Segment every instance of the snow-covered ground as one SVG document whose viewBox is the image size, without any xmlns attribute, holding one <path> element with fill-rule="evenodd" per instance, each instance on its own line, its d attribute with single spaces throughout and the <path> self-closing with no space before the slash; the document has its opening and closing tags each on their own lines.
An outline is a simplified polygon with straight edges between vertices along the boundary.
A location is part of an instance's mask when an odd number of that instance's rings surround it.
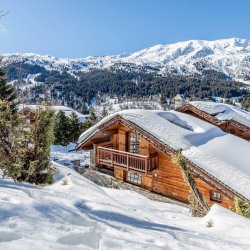
<svg viewBox="0 0 250 250">
<path fill-rule="evenodd" d="M 221 207 L 214 205 L 208 215 L 203 218 L 195 218 L 191 217 L 187 208 L 176 205 L 152 201 L 132 191 L 103 188 L 92 183 L 71 169 L 54 162 L 58 170 L 55 176 L 56 182 L 51 186 L 39 187 L 24 183 L 15 183 L 9 179 L 1 179 L 0 206 L 0 249 L 151 249 L 250 249 L 250 220 L 237 215 Z M 72 158 L 72 153 L 68 154 L 66 148 L 53 147 L 52 155 L 64 158 Z M 209 221 L 214 223 L 212 227 L 207 227 Z"/>
<path fill-rule="evenodd" d="M 89 164 L 90 154 L 90 152 L 88 151 L 74 151 L 76 144 L 72 143 L 67 146 L 57 145 L 53 145 L 51 148 L 51 159 L 55 161 L 60 164 L 64 165 L 65 164 L 70 165 L 72 161 L 76 160 L 80 160 L 82 166 L 87 165 Z"/>
<path fill-rule="evenodd" d="M 115 113 L 122 110 L 133 109 L 139 109 L 158 110 L 163 110 L 163 108 L 158 101 L 132 101 L 131 100 L 119 102 L 113 102 L 114 98 L 110 100 L 105 102 L 98 105 L 93 106 L 94 110 L 95 113 L 97 117 L 102 117 L 105 109 L 105 115 L 115 114 L 113 113 Z"/>
</svg>

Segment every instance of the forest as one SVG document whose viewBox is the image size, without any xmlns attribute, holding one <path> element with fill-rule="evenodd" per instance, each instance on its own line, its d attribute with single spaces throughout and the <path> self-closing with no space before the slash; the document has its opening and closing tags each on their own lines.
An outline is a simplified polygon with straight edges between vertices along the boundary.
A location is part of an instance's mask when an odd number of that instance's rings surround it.
<svg viewBox="0 0 250 250">
<path fill-rule="evenodd" d="M 44 84 L 38 84 L 31 89 L 24 91 L 23 95 L 29 98 L 29 102 L 33 103 L 38 102 L 41 95 L 47 94 L 53 100 L 58 101 L 62 104 L 66 103 L 67 105 L 84 112 L 86 104 L 90 104 L 94 97 L 103 94 L 132 97 L 148 97 L 152 95 L 160 94 L 163 103 L 167 98 L 172 98 L 178 93 L 182 94 L 186 97 L 194 97 L 202 99 L 214 96 L 224 97 L 222 98 L 241 97 L 247 103 L 250 97 L 249 89 L 245 88 L 243 83 L 234 81 L 223 74 L 212 70 L 203 71 L 203 75 L 182 76 L 180 75 L 160 75 L 155 68 L 140 68 L 136 70 L 133 66 L 127 64 L 125 68 L 114 67 L 108 70 L 104 69 L 100 70 L 94 69 L 88 72 L 82 72 L 76 71 L 69 74 L 66 70 L 61 72 L 54 70 L 50 71 L 38 65 L 31 65 L 24 62 L 8 65 L 5 70 L 8 80 L 12 80 L 25 78 L 30 74 L 37 74 L 35 81 Z"/>
</svg>

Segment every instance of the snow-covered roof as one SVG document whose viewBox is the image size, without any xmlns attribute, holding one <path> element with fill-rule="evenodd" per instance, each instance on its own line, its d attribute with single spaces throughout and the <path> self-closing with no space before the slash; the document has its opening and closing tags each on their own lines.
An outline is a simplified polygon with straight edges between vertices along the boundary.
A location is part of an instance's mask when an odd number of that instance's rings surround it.
<svg viewBox="0 0 250 250">
<path fill-rule="evenodd" d="M 193 101 L 195 102 L 190 102 L 190 104 L 203 111 L 213 116 L 219 120 L 222 121 L 233 120 L 238 122 L 246 126 L 250 127 L 250 112 L 248 112 L 238 107 L 232 105 L 221 103 L 209 102 L 197 101 Z"/>
<path fill-rule="evenodd" d="M 222 182 L 227 185 L 240 194 L 250 200 L 250 143 L 233 135 L 225 133 L 217 127 L 204 121 L 189 115 L 175 111 L 163 111 L 141 110 L 125 110 L 106 117 L 94 126 L 83 133 L 78 140 L 78 144 L 87 140 L 93 133 L 98 132 L 98 127 L 117 115 L 135 124 L 153 136 L 163 143 L 175 150 L 182 149 L 183 155 L 188 159 Z"/>
<path fill-rule="evenodd" d="M 57 114 L 59 111 L 63 111 L 65 114 L 65 115 L 69 117 L 73 112 L 78 116 L 79 122 L 83 122 L 85 121 L 87 116 L 82 114 L 75 110 L 66 106 L 49 106 L 49 108 L 53 109 Z M 18 110 L 21 111 L 26 108 L 30 109 L 31 110 L 37 110 L 39 107 L 39 105 L 31 105 L 25 104 L 22 104 L 18 105 Z"/>
</svg>

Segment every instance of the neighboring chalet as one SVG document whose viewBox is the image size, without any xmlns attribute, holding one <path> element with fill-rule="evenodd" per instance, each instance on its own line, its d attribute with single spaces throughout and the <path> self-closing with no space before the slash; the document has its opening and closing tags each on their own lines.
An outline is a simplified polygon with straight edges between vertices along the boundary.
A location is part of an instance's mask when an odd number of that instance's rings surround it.
<svg viewBox="0 0 250 250">
<path fill-rule="evenodd" d="M 191 102 L 177 109 L 179 111 L 197 117 L 210 123 L 217 126 L 225 132 L 230 133 L 247 140 L 250 140 L 250 113 L 237 107 L 231 105 L 220 103 L 210 102 L 194 101 L 196 102 Z"/>
<path fill-rule="evenodd" d="M 234 136 L 225 133 L 215 126 L 199 119 L 186 114 L 174 111 L 125 110 L 111 115 L 105 118 L 82 134 L 78 140 L 77 150 L 91 150 L 91 163 L 98 167 L 113 169 L 114 176 L 118 179 L 137 185 L 154 192 L 159 193 L 183 202 L 187 203 L 189 198 L 190 190 L 183 177 L 182 171 L 180 167 L 172 161 L 172 157 L 180 148 L 187 162 L 187 166 L 194 176 L 198 188 L 203 195 L 210 204 L 217 203 L 227 208 L 234 207 L 234 198 L 239 197 L 245 200 L 250 200 L 250 143 Z"/>
<path fill-rule="evenodd" d="M 22 113 L 26 118 L 28 122 L 33 123 L 35 120 L 35 112 L 39 107 L 39 105 L 33 105 L 22 104 L 18 105 L 18 111 Z M 84 115 L 73 109 L 66 106 L 47 106 L 53 110 L 57 113 L 60 111 L 62 111 L 66 114 L 65 115 L 69 117 L 73 112 L 78 116 L 79 122 L 83 123 L 86 119 L 87 115 Z"/>
</svg>

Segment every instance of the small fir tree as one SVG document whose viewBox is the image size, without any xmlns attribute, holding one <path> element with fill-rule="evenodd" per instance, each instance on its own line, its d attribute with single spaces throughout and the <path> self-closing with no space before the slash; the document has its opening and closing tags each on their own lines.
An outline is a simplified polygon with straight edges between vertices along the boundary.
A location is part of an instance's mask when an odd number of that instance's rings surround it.
<svg viewBox="0 0 250 250">
<path fill-rule="evenodd" d="M 90 114 L 88 118 L 89 121 L 93 124 L 95 124 L 97 122 L 97 118 L 94 112 L 90 112 Z"/>
<path fill-rule="evenodd" d="M 52 171 L 50 165 L 50 148 L 54 138 L 53 132 L 54 120 L 54 112 L 51 110 L 44 107 L 40 108 L 36 113 L 35 120 L 35 124 L 29 125 L 25 122 L 25 118 L 18 113 L 12 111 L 11 106 L 8 102 L 0 100 L 0 167 L 3 172 L 4 177 L 8 176 L 12 178 L 16 181 L 26 181 L 37 184 L 50 183 L 53 181 Z"/>
<path fill-rule="evenodd" d="M 9 102 L 10 107 L 12 111 L 15 111 L 16 109 L 16 95 L 14 87 L 12 85 L 8 84 L 7 83 L 5 76 L 5 75 L 2 69 L 0 67 L 0 99 Z"/>
<path fill-rule="evenodd" d="M 248 202 L 243 200 L 239 198 L 236 198 L 235 201 L 235 212 L 238 214 L 250 219 L 250 204 Z"/>
<path fill-rule="evenodd" d="M 20 178 L 21 174 L 22 176 L 23 167 L 26 161 L 27 149 L 27 143 L 28 133 L 25 129 L 21 119 L 20 115 L 15 112 L 13 112 L 10 103 L 6 101 L 0 100 L 0 167 L 3 172 L 3 177 L 8 176 L 12 178 L 16 181 Z"/>
<path fill-rule="evenodd" d="M 55 116 L 54 111 L 50 109 L 47 106 L 43 105 L 36 111 L 35 123 L 31 131 L 33 135 L 33 149 L 30 154 L 32 158 L 32 168 L 34 171 L 32 177 L 31 175 L 29 181 L 37 184 L 42 183 L 51 183 L 53 180 L 52 171 L 50 165 L 50 149 L 55 139 L 54 134 Z"/>
<path fill-rule="evenodd" d="M 65 146 L 69 144 L 70 138 L 70 123 L 69 119 L 65 114 L 63 111 L 59 111 L 56 116 L 55 128 L 54 129 L 55 139 L 55 143 L 60 145 L 64 145 Z"/>
<path fill-rule="evenodd" d="M 83 132 L 87 130 L 87 129 L 91 127 L 97 122 L 97 118 L 94 112 L 91 112 L 90 114 L 84 123 L 81 124 L 81 132 Z"/>
<path fill-rule="evenodd" d="M 78 116 L 77 115 L 74 111 L 70 116 L 69 119 L 70 134 L 70 138 L 69 138 L 71 142 L 75 142 L 77 141 L 79 136 L 81 132 L 81 127 Z"/>
</svg>

